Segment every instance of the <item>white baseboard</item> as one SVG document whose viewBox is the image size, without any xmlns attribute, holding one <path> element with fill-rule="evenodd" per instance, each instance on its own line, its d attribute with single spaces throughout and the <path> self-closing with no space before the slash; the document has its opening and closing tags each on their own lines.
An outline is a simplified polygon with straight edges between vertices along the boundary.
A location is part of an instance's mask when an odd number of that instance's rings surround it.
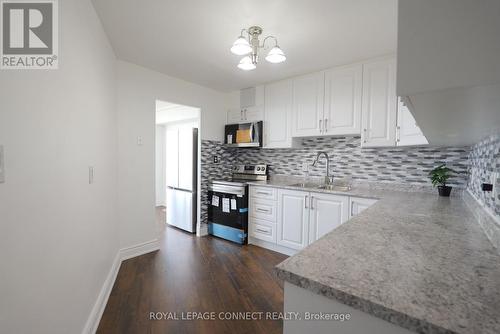
<svg viewBox="0 0 500 334">
<path fill-rule="evenodd" d="M 95 333 L 98 327 L 101 318 L 108 300 L 111 292 L 119 270 L 121 264 L 120 251 L 118 251 L 113 261 L 112 266 L 106 278 L 96 301 L 92 309 L 89 317 L 84 327 L 83 334 L 90 334 Z"/>
<path fill-rule="evenodd" d="M 112 266 L 106 278 L 96 301 L 93 307 L 83 330 L 82 334 L 91 334 L 95 333 L 97 329 L 106 306 L 122 262 L 128 259 L 135 257 L 158 250 L 160 247 L 159 239 L 153 239 L 153 240 L 132 246 L 120 249 L 117 253 L 113 261 Z"/>
<path fill-rule="evenodd" d="M 253 238 L 254 237 L 249 237 L 248 242 L 249 244 L 257 246 L 264 248 L 283 254 L 290 256 L 292 256 L 299 252 L 298 250 L 291 249 L 286 247 L 269 242 Z"/>
<path fill-rule="evenodd" d="M 121 261 L 122 261 L 154 251 L 159 250 L 160 246 L 159 238 L 158 240 L 157 238 L 152 240 L 126 248 L 122 248 L 120 251 L 120 255 Z"/>
</svg>

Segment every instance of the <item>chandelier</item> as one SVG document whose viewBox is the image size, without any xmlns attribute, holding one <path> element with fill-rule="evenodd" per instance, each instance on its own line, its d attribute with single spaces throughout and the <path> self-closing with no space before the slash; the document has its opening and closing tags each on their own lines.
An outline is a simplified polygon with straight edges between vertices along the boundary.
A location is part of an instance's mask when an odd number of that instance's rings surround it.
<svg viewBox="0 0 500 334">
<path fill-rule="evenodd" d="M 234 43 L 230 50 L 234 54 L 244 56 L 237 66 L 241 69 L 246 71 L 255 69 L 260 57 L 258 54 L 260 49 L 265 49 L 265 44 L 268 39 L 273 39 L 275 44 L 270 50 L 265 58 L 269 63 L 280 63 L 286 60 L 286 56 L 279 46 L 278 43 L 277 38 L 273 36 L 268 36 L 264 38 L 262 44 L 260 44 L 259 37 L 263 31 L 262 27 L 254 26 L 247 29 L 242 29 L 240 35 Z M 247 33 L 247 38 L 244 37 L 243 33 Z"/>
</svg>

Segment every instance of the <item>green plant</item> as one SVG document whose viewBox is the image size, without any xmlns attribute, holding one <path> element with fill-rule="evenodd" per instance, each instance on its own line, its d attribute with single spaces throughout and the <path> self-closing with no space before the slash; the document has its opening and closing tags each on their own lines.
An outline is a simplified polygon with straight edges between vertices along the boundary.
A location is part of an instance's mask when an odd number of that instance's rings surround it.
<svg viewBox="0 0 500 334">
<path fill-rule="evenodd" d="M 444 164 L 443 164 L 439 166 L 430 171 L 429 175 L 433 186 L 437 186 L 439 185 L 446 186 L 446 183 L 448 179 L 452 177 L 452 174 L 456 173 L 455 171 L 449 168 Z"/>
</svg>

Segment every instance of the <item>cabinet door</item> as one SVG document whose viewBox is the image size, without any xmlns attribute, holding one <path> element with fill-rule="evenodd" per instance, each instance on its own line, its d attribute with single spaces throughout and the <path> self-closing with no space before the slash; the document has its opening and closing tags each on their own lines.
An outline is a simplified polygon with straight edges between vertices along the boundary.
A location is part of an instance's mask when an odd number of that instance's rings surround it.
<svg viewBox="0 0 500 334">
<path fill-rule="evenodd" d="M 265 90 L 265 103 L 264 126 L 265 138 L 264 147 L 269 148 L 290 148 L 292 145 L 291 131 L 292 119 L 292 102 L 293 86 L 291 80 L 288 80 L 266 85 Z"/>
<path fill-rule="evenodd" d="M 277 228 L 278 232 L 277 237 L 277 244 L 290 248 L 299 250 L 303 248 L 307 245 L 308 239 L 309 193 L 307 192 L 280 189 L 278 193 L 278 219 Z"/>
<path fill-rule="evenodd" d="M 359 135 L 361 131 L 361 115 L 362 93 L 362 64 L 352 66 L 336 68 L 326 71 L 325 76 L 325 95 L 324 118 L 324 133 L 332 135 Z"/>
<path fill-rule="evenodd" d="M 315 136 L 320 135 L 323 124 L 324 83 L 324 72 L 319 72 L 296 78 L 293 81 L 293 119 L 292 136 L 296 137 L 311 136 Z"/>
<path fill-rule="evenodd" d="M 179 179 L 178 177 L 179 169 L 178 171 L 179 159 L 179 153 L 178 146 L 179 148 L 178 128 L 171 128 L 167 127 L 166 132 L 166 186 L 177 188 Z"/>
<path fill-rule="evenodd" d="M 423 145 L 427 145 L 428 141 L 417 124 L 414 118 L 409 109 L 405 106 L 400 98 L 398 100 L 397 131 L 397 145 L 400 146 Z"/>
<path fill-rule="evenodd" d="M 396 78 L 396 63 L 394 58 L 375 61 L 363 65 L 363 82 L 362 105 L 362 122 L 363 126 L 361 139 L 363 147 L 372 147 L 395 146 L 397 106 L 396 88 L 395 84 Z"/>
<path fill-rule="evenodd" d="M 364 210 L 372 205 L 377 201 L 376 199 L 360 198 L 354 197 L 350 197 L 350 204 L 349 217 L 351 217 L 355 216 L 360 213 Z"/>
<path fill-rule="evenodd" d="M 239 123 L 243 122 L 243 109 L 232 109 L 227 112 L 227 117 L 226 124 L 232 124 Z"/>
<path fill-rule="evenodd" d="M 244 122 L 251 122 L 262 121 L 264 118 L 264 113 L 263 108 L 264 107 L 261 106 L 257 107 L 252 107 L 244 108 L 242 113 L 243 117 Z"/>
<path fill-rule="evenodd" d="M 343 223 L 348 220 L 349 216 L 348 207 L 349 209 L 349 200 L 348 196 L 317 194 L 311 193 L 310 206 L 309 235 L 309 244 L 317 240 Z"/>
</svg>

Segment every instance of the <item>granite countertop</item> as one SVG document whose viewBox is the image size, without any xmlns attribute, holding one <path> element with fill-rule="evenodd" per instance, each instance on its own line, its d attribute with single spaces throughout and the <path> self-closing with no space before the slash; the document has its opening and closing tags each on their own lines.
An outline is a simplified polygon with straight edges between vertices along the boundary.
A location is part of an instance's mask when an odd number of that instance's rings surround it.
<svg viewBox="0 0 500 334">
<path fill-rule="evenodd" d="M 296 285 L 419 333 L 500 333 L 500 256 L 491 244 L 461 197 L 441 198 L 435 194 L 412 192 L 402 192 L 355 187 L 351 191 L 334 193 L 380 199 L 375 204 L 276 267 L 278 277 Z M 296 189 L 285 182 L 259 182 L 254 185 Z M 319 190 L 301 189 L 307 191 Z"/>
</svg>

